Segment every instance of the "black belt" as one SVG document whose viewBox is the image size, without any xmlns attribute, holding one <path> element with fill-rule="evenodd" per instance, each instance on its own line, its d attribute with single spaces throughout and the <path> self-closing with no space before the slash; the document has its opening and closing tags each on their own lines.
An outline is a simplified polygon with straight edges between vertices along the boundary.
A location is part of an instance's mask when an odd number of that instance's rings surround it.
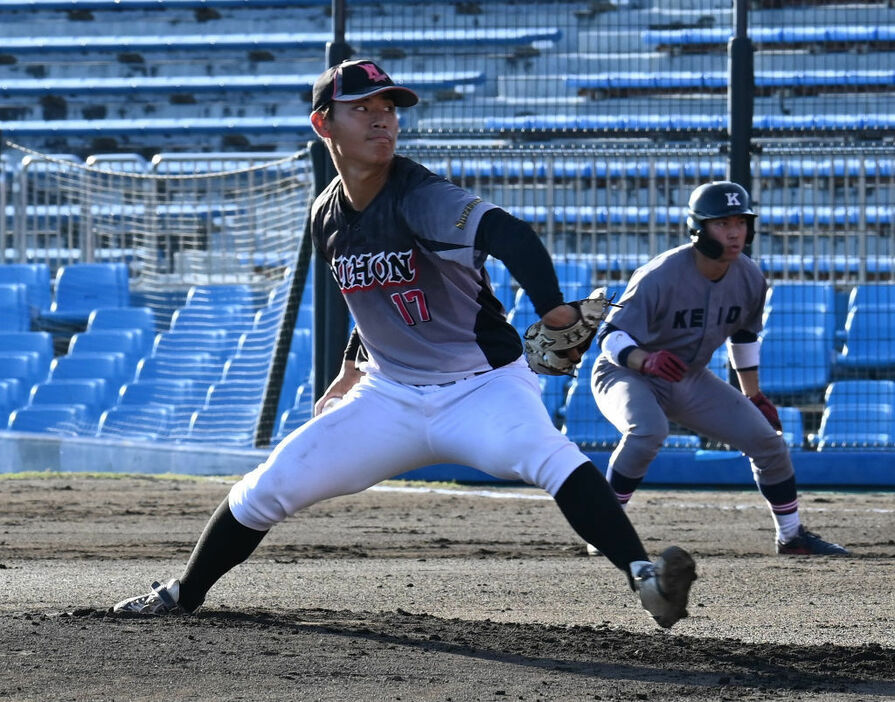
<svg viewBox="0 0 895 702">
<path fill-rule="evenodd" d="M 434 385 L 438 387 L 446 387 L 450 386 L 467 379 L 485 374 L 489 372 L 493 369 L 489 369 L 487 370 L 479 371 L 472 374 L 464 377 L 457 380 L 450 381 L 443 383 L 437 383 L 419 384 L 413 385 L 416 387 L 424 387 L 430 385 Z"/>
</svg>

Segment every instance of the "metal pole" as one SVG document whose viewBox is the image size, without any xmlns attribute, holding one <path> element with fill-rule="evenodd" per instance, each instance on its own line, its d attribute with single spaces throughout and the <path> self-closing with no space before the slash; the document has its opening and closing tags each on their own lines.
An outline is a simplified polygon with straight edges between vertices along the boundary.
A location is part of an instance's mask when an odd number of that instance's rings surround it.
<svg viewBox="0 0 895 702">
<path fill-rule="evenodd" d="M 744 187 L 751 197 L 751 174 L 752 126 L 754 107 L 754 70 L 753 47 L 748 35 L 748 0 L 734 0 L 734 34 L 728 45 L 729 67 L 728 94 L 729 154 L 728 179 Z M 729 380 L 734 386 L 739 387 L 738 378 L 732 367 L 729 372 Z M 751 256 L 751 244 L 746 244 L 745 254 Z"/>
<path fill-rule="evenodd" d="M 734 35 L 728 44 L 729 66 L 728 101 L 729 117 L 729 179 L 741 185 L 751 194 L 751 158 L 752 126 L 754 107 L 754 70 L 753 47 L 748 34 L 748 0 L 734 0 Z"/>
</svg>

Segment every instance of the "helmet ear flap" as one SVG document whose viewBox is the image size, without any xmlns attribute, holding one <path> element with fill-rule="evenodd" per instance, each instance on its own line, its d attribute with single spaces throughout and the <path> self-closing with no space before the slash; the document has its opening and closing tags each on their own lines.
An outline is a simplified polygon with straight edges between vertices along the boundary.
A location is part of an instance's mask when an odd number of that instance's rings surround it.
<svg viewBox="0 0 895 702">
<path fill-rule="evenodd" d="M 746 244 L 751 245 L 755 237 L 756 230 L 755 232 L 756 216 L 748 216 L 747 219 L 747 229 Z"/>
<path fill-rule="evenodd" d="M 723 245 L 706 234 L 701 221 L 690 215 L 687 219 L 687 223 L 690 233 L 690 237 L 695 249 L 699 251 L 710 259 L 718 259 L 723 255 L 724 249 Z"/>
<path fill-rule="evenodd" d="M 695 244 L 697 238 L 702 232 L 702 227 L 701 223 L 691 215 L 688 214 L 686 222 L 691 239 Z"/>
</svg>

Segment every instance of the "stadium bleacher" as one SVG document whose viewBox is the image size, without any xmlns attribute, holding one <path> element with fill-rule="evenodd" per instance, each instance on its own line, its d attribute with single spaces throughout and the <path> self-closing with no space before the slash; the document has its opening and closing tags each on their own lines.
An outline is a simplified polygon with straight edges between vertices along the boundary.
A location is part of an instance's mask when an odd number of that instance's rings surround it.
<svg viewBox="0 0 895 702">
<path fill-rule="evenodd" d="M 8 2 L 3 10 L 29 21 L 6 25 L 0 64 L 0 92 L 12 101 L 0 112 L 0 129 L 19 140 L 84 145 L 106 137 L 118 146 L 208 144 L 212 148 L 290 147 L 311 135 L 305 120 L 310 82 L 318 72 L 332 27 L 319 2 L 188 2 L 184 0 L 73 3 L 59 2 Z M 625 132 L 658 136 L 669 131 L 725 132 L 727 110 L 706 98 L 727 88 L 724 48 L 731 34 L 731 9 L 691 3 L 678 8 L 642 3 L 608 4 L 598 12 L 584 4 L 531 0 L 520 12 L 496 0 L 476 4 L 474 12 L 463 3 L 446 5 L 444 17 L 430 18 L 424 3 L 398 0 L 380 5 L 364 2 L 354 5 L 345 38 L 357 52 L 387 59 L 394 77 L 425 92 L 423 106 L 404 116 L 404 131 L 478 128 L 500 133 L 541 131 Z M 895 17 L 889 8 L 862 6 L 851 13 L 819 4 L 806 14 L 755 7 L 750 16 L 756 52 L 756 90 L 774 94 L 755 111 L 754 130 L 765 133 L 881 133 L 893 127 L 893 74 L 885 57 L 892 47 Z M 644 103 L 641 110 L 613 94 L 645 89 L 685 91 L 672 108 Z M 831 91 L 844 91 L 861 102 L 846 112 Z M 206 31 L 196 32 L 195 20 L 200 15 Z M 303 31 L 282 32 L 285 24 L 302 27 Z M 564 115 L 563 104 L 576 107 Z"/>
</svg>

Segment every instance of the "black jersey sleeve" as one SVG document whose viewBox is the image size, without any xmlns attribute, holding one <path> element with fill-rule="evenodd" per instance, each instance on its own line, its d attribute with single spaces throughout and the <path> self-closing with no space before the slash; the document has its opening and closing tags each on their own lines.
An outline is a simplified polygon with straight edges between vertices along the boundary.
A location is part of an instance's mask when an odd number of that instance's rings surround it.
<svg viewBox="0 0 895 702">
<path fill-rule="evenodd" d="M 367 360 L 366 351 L 360 338 L 357 328 L 355 327 L 351 333 L 343 355 L 343 360 L 358 363 Z"/>
<path fill-rule="evenodd" d="M 758 340 L 758 336 L 754 331 L 742 329 L 736 332 L 731 336 L 731 342 L 736 344 L 751 343 Z"/>
<path fill-rule="evenodd" d="M 483 215 L 476 231 L 475 247 L 502 261 L 530 298 L 538 315 L 542 316 L 555 307 L 563 303 L 563 298 L 550 255 L 538 236 L 529 225 L 499 208 L 492 208 Z"/>
</svg>

